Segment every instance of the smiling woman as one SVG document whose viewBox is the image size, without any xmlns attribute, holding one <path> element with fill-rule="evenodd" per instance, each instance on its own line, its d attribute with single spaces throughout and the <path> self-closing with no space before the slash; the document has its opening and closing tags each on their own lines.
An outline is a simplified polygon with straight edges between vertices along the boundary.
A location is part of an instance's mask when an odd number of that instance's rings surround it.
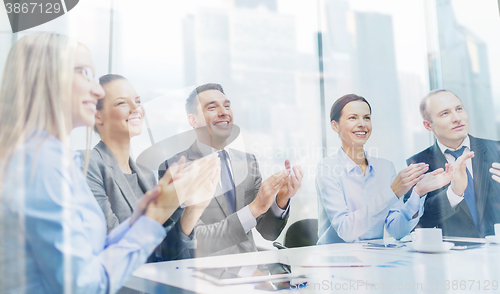
<svg viewBox="0 0 500 294">
<path fill-rule="evenodd" d="M 190 199 L 187 192 L 178 196 L 174 187 L 190 187 L 186 183 L 196 181 L 198 174 L 180 171 L 180 167 L 173 167 L 160 181 L 160 185 L 135 202 L 133 215 L 108 234 L 105 223 L 105 217 L 79 170 L 81 156 L 70 152 L 65 139 L 71 130 L 78 126 L 92 126 L 95 118 L 97 100 L 105 94 L 102 88 L 93 78 L 93 65 L 88 49 L 65 36 L 54 34 L 33 34 L 21 38 L 12 48 L 7 59 L 0 90 L 0 177 L 0 293 L 116 293 L 133 271 L 143 263 L 165 236 L 167 230 L 161 225 L 168 220 L 180 203 Z M 201 164 L 205 181 L 197 180 L 209 187 L 207 195 L 211 196 L 215 189 L 218 164 L 216 159 L 212 158 Z"/>
<path fill-rule="evenodd" d="M 428 164 L 415 164 L 408 167 L 397 174 L 392 163 L 386 160 L 368 156 L 364 149 L 364 145 L 372 133 L 371 114 L 371 107 L 366 99 L 354 94 L 349 94 L 338 99 L 331 108 L 331 128 L 338 133 L 343 145 L 337 155 L 325 158 L 319 163 L 316 182 L 319 210 L 318 226 L 319 234 L 318 244 L 325 244 L 338 242 L 337 234 L 345 242 L 382 238 L 385 224 L 389 233 L 397 239 L 402 238 L 412 230 L 423 213 L 423 206 L 427 192 L 441 187 L 450 182 L 452 173 L 449 165 L 446 172 L 442 169 L 432 173 L 424 174 L 428 169 Z M 399 198 L 415 185 L 415 189 L 408 201 L 404 204 Z"/>
<path fill-rule="evenodd" d="M 130 138 L 141 134 L 144 115 L 144 111 L 141 105 L 141 99 L 131 84 L 122 76 L 114 74 L 109 74 L 101 77 L 99 81 L 105 91 L 104 97 L 98 101 L 95 117 L 95 131 L 100 135 L 101 141 L 91 150 L 87 181 L 93 193 L 105 215 L 108 231 L 112 230 L 128 219 L 133 214 L 135 204 L 142 198 L 144 194 L 156 185 L 156 177 L 152 171 L 140 168 L 130 156 Z M 195 242 L 192 232 L 192 226 L 198 219 L 197 215 L 203 212 L 204 206 L 196 213 L 183 214 L 184 209 L 179 207 L 164 225 L 168 234 L 154 254 L 150 257 L 149 261 L 162 261 L 174 259 L 193 257 Z"/>
</svg>

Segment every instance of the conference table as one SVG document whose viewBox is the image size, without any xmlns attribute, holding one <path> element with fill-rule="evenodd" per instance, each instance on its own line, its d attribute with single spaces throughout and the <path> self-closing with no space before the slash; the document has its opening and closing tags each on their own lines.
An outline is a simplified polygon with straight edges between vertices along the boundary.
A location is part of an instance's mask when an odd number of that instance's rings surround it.
<svg viewBox="0 0 500 294">
<path fill-rule="evenodd" d="M 255 284 L 226 285 L 220 286 L 200 278 L 193 276 L 193 268 L 216 267 L 226 267 L 274 263 L 292 264 L 292 272 L 298 272 L 305 275 L 305 278 L 292 280 L 289 289 L 279 291 L 290 293 L 432 293 L 500 293 L 500 244 L 486 244 L 480 247 L 463 250 L 450 250 L 443 253 L 424 253 L 413 251 L 407 246 L 396 248 L 366 248 L 367 242 L 324 245 L 220 256 L 207 257 L 157 263 L 146 264 L 137 269 L 126 283 L 126 287 L 145 293 L 267 293 L 271 291 L 257 289 Z M 359 262 L 351 264 L 331 264 L 321 261 L 355 257 Z M 386 244 L 395 242 L 391 240 L 377 240 L 376 243 Z"/>
</svg>

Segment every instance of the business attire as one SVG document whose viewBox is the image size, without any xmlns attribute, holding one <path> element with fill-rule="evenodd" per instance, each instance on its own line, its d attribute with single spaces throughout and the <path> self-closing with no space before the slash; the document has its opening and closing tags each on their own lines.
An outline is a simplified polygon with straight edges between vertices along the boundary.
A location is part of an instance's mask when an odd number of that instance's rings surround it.
<svg viewBox="0 0 500 294">
<path fill-rule="evenodd" d="M 32 137 L 18 148 L 8 163 L 2 186 L 2 193 L 0 197 L 0 271 L 1 275 L 0 292 L 5 293 L 116 293 L 135 269 L 145 262 L 147 258 L 166 235 L 165 228 L 150 218 L 141 215 L 131 228 L 130 223 L 127 219 L 108 234 L 105 217 L 99 205 L 93 196 L 80 169 L 80 154 L 69 152 L 67 147 L 59 140 L 43 131 L 42 136 Z"/>
<path fill-rule="evenodd" d="M 324 158 L 318 165 L 316 180 L 316 188 L 318 199 L 318 244 L 327 244 L 334 243 L 337 235 L 346 242 L 383 238 L 385 223 L 387 231 L 397 240 L 408 234 L 418 222 L 423 213 L 423 204 L 426 198 L 420 198 L 418 194 L 413 193 L 407 202 L 403 203 L 392 191 L 391 185 L 396 176 L 395 168 L 390 161 L 369 156 L 365 153 L 368 164 L 364 175 L 359 166 L 354 163 L 341 148 L 335 156 Z"/>
<path fill-rule="evenodd" d="M 466 160 L 469 181 L 465 195 L 456 195 L 451 188 L 450 184 L 428 193 L 425 202 L 425 211 L 417 226 L 426 228 L 433 227 L 441 228 L 444 236 L 477 237 L 484 237 L 488 235 L 494 235 L 494 223 L 500 223 L 500 184 L 492 179 L 489 170 L 493 162 L 498 162 L 500 158 L 500 142 L 476 138 L 469 135 L 457 149 L 460 153 L 474 152 L 474 158 Z M 408 159 L 407 164 L 422 162 L 429 164 L 429 172 L 445 167 L 446 162 L 454 163 L 456 159 L 452 153 L 457 150 L 451 150 L 447 151 L 447 147 L 437 141 L 434 145 Z"/>
<path fill-rule="evenodd" d="M 254 155 L 231 149 L 225 148 L 221 160 L 227 163 L 221 162 L 221 177 L 224 181 L 225 168 L 229 168 L 229 173 L 234 185 L 234 207 L 231 208 L 226 197 L 230 198 L 231 191 L 226 190 L 219 184 L 216 189 L 215 196 L 201 216 L 194 229 L 198 244 L 196 256 L 219 255 L 250 252 L 257 251 L 251 230 L 254 226 L 266 240 L 275 240 L 284 228 L 288 218 L 289 206 L 284 210 L 278 207 L 275 200 L 269 210 L 255 219 L 248 206 L 255 198 L 260 188 L 262 180 L 256 159 Z M 198 141 L 197 141 L 187 149 L 161 164 L 159 168 L 160 178 L 171 163 L 178 162 L 182 155 L 186 157 L 188 163 L 217 151 L 219 151 Z"/>
<path fill-rule="evenodd" d="M 156 184 L 156 177 L 152 171 L 139 168 L 133 159 L 129 158 L 129 163 L 133 174 L 124 174 L 120 167 L 111 150 L 106 146 L 104 142 L 100 141 L 91 151 L 88 171 L 87 174 L 87 181 L 91 190 L 105 214 L 108 230 L 110 231 L 132 215 L 134 207 L 139 199 L 148 191 L 154 188 Z M 183 208 L 178 208 L 164 225 L 167 232 L 167 236 L 153 256 L 148 261 L 163 261 L 193 257 L 193 251 L 196 246 L 196 242 L 193 234 L 186 236 L 182 231 L 179 220 L 183 212 Z"/>
</svg>

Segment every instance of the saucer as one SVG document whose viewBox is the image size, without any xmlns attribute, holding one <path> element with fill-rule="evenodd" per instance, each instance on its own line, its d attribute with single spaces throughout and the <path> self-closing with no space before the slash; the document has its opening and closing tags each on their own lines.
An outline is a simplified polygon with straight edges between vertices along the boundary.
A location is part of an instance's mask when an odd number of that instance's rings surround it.
<svg viewBox="0 0 500 294">
<path fill-rule="evenodd" d="M 491 236 L 487 236 L 485 237 L 486 239 L 489 243 L 493 243 L 500 244 L 500 236 L 492 235 Z"/>
<path fill-rule="evenodd" d="M 415 244 L 413 243 L 407 243 L 406 246 L 415 251 L 426 253 L 440 253 L 448 251 L 454 246 L 454 243 L 448 242 L 441 242 L 443 243 L 433 245 L 415 246 Z"/>
</svg>

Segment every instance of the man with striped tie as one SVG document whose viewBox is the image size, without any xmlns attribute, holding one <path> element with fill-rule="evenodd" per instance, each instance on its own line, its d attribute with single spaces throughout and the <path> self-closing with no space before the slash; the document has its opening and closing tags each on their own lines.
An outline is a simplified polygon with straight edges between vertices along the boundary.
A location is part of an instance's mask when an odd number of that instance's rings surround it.
<svg viewBox="0 0 500 294">
<path fill-rule="evenodd" d="M 221 85 L 212 83 L 202 85 L 193 90 L 186 101 L 186 109 L 189 123 L 196 131 L 197 140 L 186 150 L 176 155 L 162 164 L 159 169 L 160 178 L 170 162 L 176 162 L 184 155 L 188 163 L 204 156 L 217 152 L 221 160 L 221 180 L 214 197 L 196 224 L 194 230 L 197 241 L 196 256 L 218 255 L 249 252 L 257 251 L 251 230 L 254 226 L 265 239 L 273 241 L 279 236 L 287 221 L 290 207 L 289 201 L 295 194 L 300 187 L 303 175 L 300 166 L 291 167 L 288 159 L 285 163 L 285 169 L 274 174 L 266 180 L 262 181 L 255 155 L 227 148 L 234 127 L 230 100 L 226 96 Z M 184 213 L 188 213 L 197 207 L 187 207 Z"/>
<path fill-rule="evenodd" d="M 429 172 L 441 168 L 445 168 L 445 163 L 453 164 L 453 177 L 450 184 L 428 193 L 424 207 L 424 213 L 416 227 L 437 227 L 442 229 L 445 236 L 475 237 L 484 237 L 488 235 L 494 235 L 494 223 L 500 223 L 500 183 L 493 180 L 490 171 L 492 164 L 498 162 L 500 158 L 499 142 L 472 137 L 469 133 L 468 115 L 460 99 L 453 92 L 446 90 L 434 90 L 421 100 L 420 110 L 425 128 L 434 133 L 437 140 L 434 145 L 408 159 L 407 164 L 422 162 L 429 164 Z M 405 198 L 412 194 L 410 189 Z"/>
</svg>

